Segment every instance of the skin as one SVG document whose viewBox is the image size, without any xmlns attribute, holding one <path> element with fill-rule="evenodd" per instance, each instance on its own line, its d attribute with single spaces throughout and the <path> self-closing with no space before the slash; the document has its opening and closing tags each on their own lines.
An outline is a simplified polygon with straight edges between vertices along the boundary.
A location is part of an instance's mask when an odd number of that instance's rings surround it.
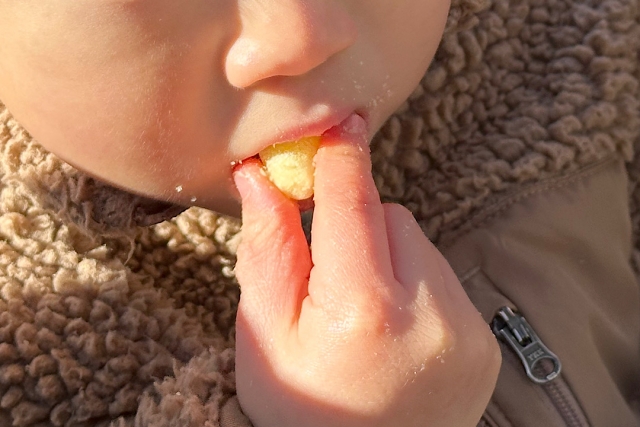
<svg viewBox="0 0 640 427">
<path fill-rule="evenodd" d="M 373 8 L 368 0 L 81 0 L 0 0 L 0 97 L 18 120 L 41 144 L 75 166 L 107 182 L 147 196 L 239 215 L 240 205 L 231 177 L 231 163 L 252 156 L 303 124 L 326 123 L 325 128 L 312 133 L 318 135 L 356 110 L 368 117 L 370 136 L 413 90 L 435 52 L 449 6 L 447 1 L 400 0 L 391 2 L 377 1 Z"/>
<path fill-rule="evenodd" d="M 472 305 L 447 262 L 426 238 L 410 212 L 398 204 L 382 204 L 372 178 L 367 136 L 337 128 L 327 133 L 316 157 L 315 206 L 310 249 L 300 226 L 297 204 L 284 196 L 266 179 L 257 160 L 249 161 L 237 168 L 234 176 L 243 201 L 243 241 L 238 251 L 237 276 L 243 290 L 237 320 L 236 389 L 243 409 L 255 425 L 262 427 L 326 426 L 363 427 L 475 427 L 493 391 L 500 363 L 500 353 L 488 326 Z M 353 120 L 343 128 L 354 128 Z"/>
<path fill-rule="evenodd" d="M 409 212 L 398 205 L 382 205 L 371 176 L 367 142 L 384 121 L 410 93 L 424 73 L 439 43 L 449 6 L 448 0 L 187 0 L 0 0 L 0 99 L 42 145 L 81 170 L 131 192 L 186 205 L 192 204 L 243 217 L 243 234 L 236 271 L 242 290 L 237 322 L 237 388 L 241 406 L 255 426 L 475 426 L 495 384 L 500 361 L 496 342 L 443 257 L 428 241 Z M 232 167 L 278 141 L 326 133 L 316 159 L 316 205 L 311 252 L 300 227 L 298 206 L 273 187 L 254 158 Z"/>
</svg>

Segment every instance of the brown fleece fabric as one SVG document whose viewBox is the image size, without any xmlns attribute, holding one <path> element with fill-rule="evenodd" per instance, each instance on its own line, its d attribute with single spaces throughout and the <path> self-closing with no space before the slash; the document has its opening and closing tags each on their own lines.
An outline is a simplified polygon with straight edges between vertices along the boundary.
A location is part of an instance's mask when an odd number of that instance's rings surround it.
<svg viewBox="0 0 640 427">
<path fill-rule="evenodd" d="M 180 208 L 136 197 L 88 178 L 40 147 L 0 103 L 0 426 L 218 426 L 221 407 L 234 393 L 234 317 L 240 293 L 232 273 L 239 226 L 238 221 L 193 207 L 167 221 L 148 226 L 178 213 Z M 434 64 L 414 94 L 384 126 L 372 144 L 375 177 L 383 199 L 408 205 L 429 237 L 444 248 L 469 228 L 465 220 L 515 187 L 580 169 L 616 152 L 629 162 L 631 211 L 636 234 L 640 227 L 640 160 L 633 154 L 640 124 L 638 99 L 640 35 L 640 14 L 636 0 L 462 0 L 454 3 L 448 30 Z"/>
</svg>

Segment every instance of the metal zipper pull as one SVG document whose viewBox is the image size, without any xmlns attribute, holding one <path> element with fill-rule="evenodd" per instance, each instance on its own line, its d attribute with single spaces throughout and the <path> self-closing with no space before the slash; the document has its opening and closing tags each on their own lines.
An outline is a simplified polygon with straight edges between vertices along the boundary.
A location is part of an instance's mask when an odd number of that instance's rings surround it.
<svg viewBox="0 0 640 427">
<path fill-rule="evenodd" d="M 557 356 L 548 349 L 542 342 L 522 315 L 516 313 L 509 307 L 502 307 L 497 312 L 492 322 L 492 329 L 495 335 L 506 341 L 519 357 L 524 365 L 527 376 L 534 382 L 538 384 L 544 384 L 554 379 L 560 374 L 561 368 L 561 363 Z M 552 362 L 552 368 L 543 369 L 543 364 L 537 365 L 546 360 Z"/>
</svg>

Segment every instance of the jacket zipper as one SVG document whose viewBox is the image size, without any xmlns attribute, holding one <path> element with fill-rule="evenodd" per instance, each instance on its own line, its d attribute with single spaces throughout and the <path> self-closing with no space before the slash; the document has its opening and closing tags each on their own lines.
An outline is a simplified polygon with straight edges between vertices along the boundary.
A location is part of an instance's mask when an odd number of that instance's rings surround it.
<svg viewBox="0 0 640 427">
<path fill-rule="evenodd" d="M 560 374 L 562 366 L 558 357 L 546 347 L 523 316 L 508 307 L 502 307 L 497 312 L 492 322 L 492 329 L 495 335 L 507 344 L 519 358 L 523 365 L 526 373 L 530 380 L 542 387 L 554 405 L 561 417 L 568 427 L 589 427 L 590 425 L 582 409 L 564 380 Z"/>
<path fill-rule="evenodd" d="M 555 379 L 561 373 L 561 363 L 558 357 L 545 346 L 523 316 L 515 312 L 509 307 L 502 307 L 497 311 L 492 323 L 492 329 L 495 335 L 504 340 L 518 356 L 523 364 L 527 375 L 529 379 L 538 384 L 546 384 Z M 536 369 L 538 364 L 545 360 L 551 361 L 553 366 L 548 373 L 543 373 L 540 369 Z"/>
</svg>

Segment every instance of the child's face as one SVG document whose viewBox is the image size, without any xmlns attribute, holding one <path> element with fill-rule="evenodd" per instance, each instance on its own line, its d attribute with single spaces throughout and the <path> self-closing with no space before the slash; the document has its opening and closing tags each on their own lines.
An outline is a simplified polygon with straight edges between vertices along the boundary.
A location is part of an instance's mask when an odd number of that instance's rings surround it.
<svg viewBox="0 0 640 427">
<path fill-rule="evenodd" d="M 92 175 L 139 194 L 184 204 L 194 204 L 227 213 L 238 213 L 238 203 L 231 177 L 231 163 L 254 155 L 269 144 L 322 133 L 355 111 L 368 121 L 370 137 L 411 92 L 424 73 L 438 45 L 448 13 L 449 0 L 24 0 L 0 2 L 0 98 L 40 143 L 70 163 Z"/>
</svg>

